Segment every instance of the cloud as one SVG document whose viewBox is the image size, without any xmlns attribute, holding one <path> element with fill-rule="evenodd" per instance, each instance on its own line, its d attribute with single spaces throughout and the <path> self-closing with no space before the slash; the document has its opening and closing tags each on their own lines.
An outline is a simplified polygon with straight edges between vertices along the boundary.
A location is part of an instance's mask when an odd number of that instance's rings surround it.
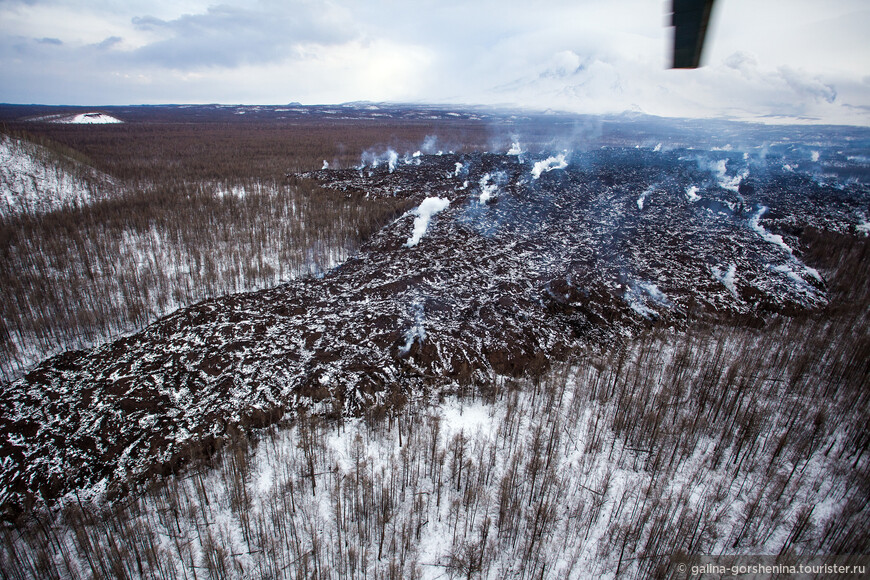
<svg viewBox="0 0 870 580">
<path fill-rule="evenodd" d="M 571 50 L 565 50 L 555 53 L 552 58 L 551 65 L 540 75 L 546 77 L 564 78 L 583 71 L 584 66 L 582 58 Z"/>
<path fill-rule="evenodd" d="M 743 51 L 738 51 L 725 58 L 723 62 L 728 67 L 741 72 L 750 74 L 756 70 L 758 65 L 758 60 L 753 54 Z"/>
<path fill-rule="evenodd" d="M 0 0 L 0 101 L 94 104 L 167 102 L 332 103 L 353 100 L 373 100 L 500 104 L 596 113 L 638 110 L 665 116 L 725 116 L 748 120 L 771 117 L 817 117 L 826 121 L 870 124 L 866 71 L 870 65 L 870 47 L 864 39 L 870 16 L 862 0 L 843 0 L 833 5 L 810 0 L 789 0 L 789 18 L 781 18 L 784 4 L 734 0 L 717 5 L 703 69 L 677 72 L 667 68 L 670 39 L 663 4 L 646 0 L 549 0 L 546 5 L 497 1 L 421 0 L 417 2 L 334 0 L 218 0 L 132 0 L 122 3 L 105 0 Z"/>
<path fill-rule="evenodd" d="M 829 103 L 833 103 L 836 100 L 837 94 L 835 87 L 829 84 L 825 84 L 816 77 L 811 77 L 802 71 L 795 70 L 788 66 L 779 66 L 778 72 L 788 85 L 799 95 L 803 97 L 809 97 L 816 100 L 823 100 Z"/>
<path fill-rule="evenodd" d="M 122 38 L 118 36 L 110 36 L 96 45 L 99 49 L 111 49 L 119 45 L 123 42 Z"/>
<path fill-rule="evenodd" d="M 292 2 L 272 10 L 264 10 L 261 5 L 254 8 L 224 5 L 208 8 L 205 13 L 184 15 L 173 20 L 164 20 L 150 16 L 134 17 L 131 22 L 136 30 L 158 34 L 164 38 L 136 49 L 131 57 L 139 62 L 179 70 L 191 70 L 213 66 L 230 68 L 252 63 L 261 64 L 304 55 L 303 47 L 308 44 L 333 45 L 348 42 L 356 36 L 350 24 L 341 12 L 307 2 Z"/>
</svg>

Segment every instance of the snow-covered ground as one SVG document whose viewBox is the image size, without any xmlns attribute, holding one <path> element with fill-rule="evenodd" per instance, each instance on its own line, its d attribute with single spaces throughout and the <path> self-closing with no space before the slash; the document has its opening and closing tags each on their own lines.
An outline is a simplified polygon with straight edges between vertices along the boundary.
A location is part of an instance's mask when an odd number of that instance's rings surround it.
<svg viewBox="0 0 870 580">
<path fill-rule="evenodd" d="M 59 156 L 39 146 L 0 134 L 0 215 L 12 215 L 22 213 L 43 213 L 67 207 L 88 204 L 105 196 L 104 190 L 108 188 L 111 181 L 108 177 L 68 160 L 61 160 Z"/>
<path fill-rule="evenodd" d="M 63 124 L 116 124 L 123 123 L 123 121 L 113 116 L 99 112 L 88 112 L 72 115 L 54 115 L 40 119 L 47 122 Z"/>
</svg>

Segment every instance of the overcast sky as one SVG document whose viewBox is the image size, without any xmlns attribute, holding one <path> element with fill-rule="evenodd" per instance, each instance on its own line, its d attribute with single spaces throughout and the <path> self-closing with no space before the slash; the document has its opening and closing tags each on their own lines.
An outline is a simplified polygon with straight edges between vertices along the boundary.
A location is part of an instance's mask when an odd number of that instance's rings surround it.
<svg viewBox="0 0 870 580">
<path fill-rule="evenodd" d="M 552 0 L 547 2 L 500 0 L 336 0 L 332 1 L 278 0 L 212 2 L 207 0 L 0 0 L 0 102 L 85 105 L 174 103 L 321 104 L 361 100 L 513 105 L 594 113 L 634 110 L 664 116 L 708 116 L 791 122 L 801 120 L 870 125 L 870 4 L 865 0 L 717 0 L 702 70 L 668 70 L 671 28 L 666 27 L 668 0 Z"/>
</svg>

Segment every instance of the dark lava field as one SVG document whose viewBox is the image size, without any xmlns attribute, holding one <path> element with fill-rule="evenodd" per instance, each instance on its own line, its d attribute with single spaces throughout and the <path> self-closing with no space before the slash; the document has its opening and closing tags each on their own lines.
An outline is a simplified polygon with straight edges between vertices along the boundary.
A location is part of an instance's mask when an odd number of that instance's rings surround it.
<svg viewBox="0 0 870 580">
<path fill-rule="evenodd" d="M 790 144 L 744 150 L 651 145 L 526 152 L 519 141 L 509 152 L 373 154 L 360 167 L 314 171 L 304 175 L 340 192 L 407 199 L 409 210 L 373 236 L 353 258 L 318 277 L 299 279 L 271 289 L 207 300 L 162 318 L 140 332 L 88 351 L 70 352 L 45 361 L 18 381 L 5 386 L 0 409 L 0 503 L 9 511 L 42 499 L 50 501 L 70 491 L 167 471 L 198 449 L 209 449 L 231 429 L 271 424 L 302 407 L 324 416 L 357 415 L 484 384 L 497 374 L 517 376 L 542 370 L 580 348 L 619 350 L 626 341 L 654 327 L 684 328 L 697 322 L 725 322 L 760 327 L 771 317 L 823 309 L 830 299 L 825 265 L 806 258 L 806 240 L 812 233 L 867 236 L 870 192 L 864 177 L 868 161 L 833 144 Z"/>
</svg>

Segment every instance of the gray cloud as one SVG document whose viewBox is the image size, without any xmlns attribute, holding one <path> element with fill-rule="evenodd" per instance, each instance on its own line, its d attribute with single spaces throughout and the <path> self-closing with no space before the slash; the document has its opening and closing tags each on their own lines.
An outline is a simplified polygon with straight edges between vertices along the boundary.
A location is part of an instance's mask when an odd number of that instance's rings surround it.
<svg viewBox="0 0 870 580">
<path fill-rule="evenodd" d="M 97 44 L 97 48 L 105 50 L 110 49 L 118 45 L 123 42 L 122 38 L 118 36 L 111 36 Z"/>
<path fill-rule="evenodd" d="M 837 97 L 837 91 L 833 85 L 827 84 L 802 72 L 787 66 L 781 66 L 777 70 L 787 84 L 797 93 L 802 96 L 833 103 Z"/>
<path fill-rule="evenodd" d="M 758 65 L 758 60 L 753 54 L 743 51 L 738 51 L 730 55 L 724 60 L 724 64 L 728 67 L 743 72 L 754 71 Z"/>
<path fill-rule="evenodd" d="M 281 5 L 279 9 L 271 11 L 255 8 L 222 5 L 208 8 L 206 13 L 185 15 L 173 20 L 163 20 L 150 16 L 136 17 L 131 21 L 137 30 L 153 32 L 166 37 L 135 50 L 129 57 L 135 61 L 180 70 L 192 70 L 203 67 L 234 67 L 250 63 L 265 63 L 277 61 L 294 55 L 294 48 L 304 43 L 335 44 L 346 42 L 354 37 L 354 32 L 340 13 L 310 2 L 295 2 Z"/>
<path fill-rule="evenodd" d="M 510 104 L 596 113 L 637 108 L 658 115 L 725 116 L 748 119 L 772 115 L 870 124 L 867 67 L 870 51 L 863 32 L 870 20 L 862 0 L 844 0 L 831 7 L 812 0 L 795 0 L 794 18 L 782 19 L 779 9 L 750 0 L 728 0 L 722 7 L 706 58 L 708 66 L 695 72 L 667 70 L 668 31 L 662 24 L 664 11 L 660 3 L 643 0 L 548 0 L 547 4 L 526 2 L 437 0 L 402 2 L 395 0 L 218 0 L 209 6 L 209 0 L 0 0 L 0 101 L 62 103 L 236 102 L 271 103 L 298 101 L 309 103 L 348 100 L 408 100 L 466 103 Z"/>
</svg>

